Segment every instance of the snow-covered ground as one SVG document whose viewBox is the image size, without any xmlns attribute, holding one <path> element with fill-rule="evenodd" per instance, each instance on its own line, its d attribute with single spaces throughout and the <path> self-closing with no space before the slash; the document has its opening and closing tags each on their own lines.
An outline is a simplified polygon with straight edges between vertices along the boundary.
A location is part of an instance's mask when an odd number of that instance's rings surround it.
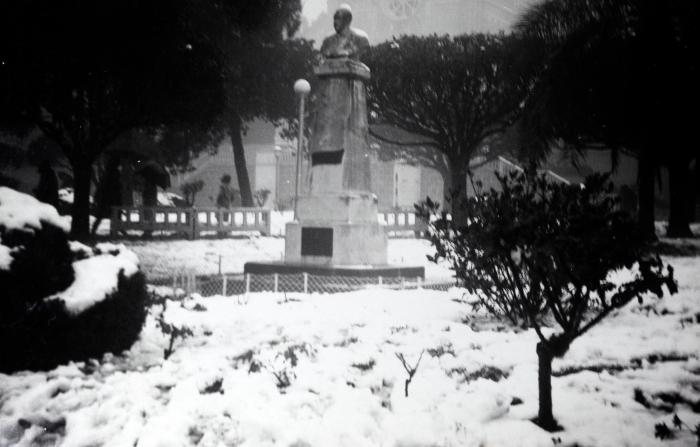
<svg viewBox="0 0 700 447">
<path fill-rule="evenodd" d="M 537 413 L 537 337 L 533 332 L 515 329 L 471 309 L 462 291 L 368 289 L 344 294 L 251 294 L 246 297 L 197 297 L 153 307 L 139 341 L 127 352 L 93 361 L 67 364 L 47 372 L 26 371 L 0 377 L 0 446 L 130 447 L 227 446 L 377 446 L 400 447 L 457 446 L 530 447 L 561 446 L 692 446 L 697 442 L 690 430 L 700 423 L 700 257 L 667 258 L 676 269 L 681 292 L 661 300 L 651 297 L 620 310 L 574 343 L 565 357 L 554 361 L 553 395 L 554 411 L 564 431 L 548 434 L 529 421 Z M 264 238 L 188 241 L 132 242 L 129 247 L 139 255 L 142 268 L 151 275 L 185 269 L 206 274 L 221 271 L 239 273 L 247 260 L 281 260 L 284 239 Z M 36 228 L 45 220 L 68 228 L 55 211 L 0 187 L 0 220 L 9 228 Z M 428 279 L 450 278 L 450 271 L 443 265 L 431 265 L 424 257 L 432 252 L 427 241 L 395 238 L 389 244 L 390 263 L 426 265 Z M 62 297 L 104 295 L 98 275 L 107 269 L 95 260 L 77 269 L 80 279 Z M 654 438 L 655 424 L 671 425 L 674 413 L 687 425 L 668 441 Z M 172 340 L 161 330 L 166 321 L 174 329 L 190 328 L 192 336 L 174 339 L 174 353 L 164 358 Z M 0 243 L 0 268 L 10 268 L 14 251 Z M 137 260 L 126 250 L 122 261 L 135 271 Z M 416 367 L 416 372 L 407 386 L 407 368 Z"/>
<path fill-rule="evenodd" d="M 252 261 L 262 261 L 281 260 L 284 252 L 284 239 L 271 237 L 252 237 L 236 239 L 203 239 L 197 240 L 125 241 L 126 245 L 138 255 L 143 270 L 150 277 L 158 278 L 170 276 L 179 271 L 188 271 L 200 274 L 215 274 L 219 272 L 219 261 L 221 261 L 221 272 L 228 273 L 242 273 L 245 262 Z"/>
<path fill-rule="evenodd" d="M 700 276 L 700 258 L 668 258 L 675 268 L 681 288 L 679 294 L 659 300 L 653 297 L 619 311 L 573 344 L 565 358 L 554 362 L 553 394 L 555 415 L 566 430 L 547 434 L 529 421 L 537 412 L 537 381 L 536 336 L 530 331 L 518 331 L 469 310 L 460 292 L 367 290 L 336 295 L 252 294 L 246 299 L 215 297 L 168 303 L 165 319 L 173 324 L 191 326 L 194 336 L 176 341 L 174 354 L 164 361 L 163 351 L 169 343 L 151 316 L 139 342 L 127 353 L 92 362 L 67 365 L 48 372 L 25 372 L 0 376 L 0 446 L 58 445 L 63 446 L 451 446 L 693 446 L 696 441 L 685 428 L 672 441 L 654 439 L 654 424 L 663 422 L 670 426 L 674 412 L 692 428 L 700 422 L 700 415 L 690 409 L 700 401 Z M 421 241 L 393 240 L 394 259 L 424 250 Z M 263 244 L 270 254 L 281 253 L 272 249 L 263 241 L 211 241 L 216 245 L 226 242 L 243 259 L 254 243 Z M 424 353 L 405 397 L 404 383 L 407 374 L 396 354 L 401 354 L 412 367 Z M 175 256 L 179 251 L 173 243 L 169 253 Z"/>
<path fill-rule="evenodd" d="M 184 240 L 166 241 L 137 241 L 131 240 L 123 242 L 138 255 L 143 270 L 149 276 L 155 278 L 169 277 L 180 271 L 187 271 L 198 274 L 241 273 L 246 261 L 278 261 L 284 258 L 284 239 L 273 237 L 252 237 L 237 239 L 204 239 L 192 241 Z M 449 279 L 453 275 L 446 265 L 436 265 L 427 261 L 426 255 L 435 253 L 428 241 L 413 239 L 390 239 L 388 246 L 388 260 L 390 264 L 405 265 L 424 265 L 426 269 L 426 278 L 433 280 Z M 218 269 L 221 261 L 221 270 Z"/>
</svg>

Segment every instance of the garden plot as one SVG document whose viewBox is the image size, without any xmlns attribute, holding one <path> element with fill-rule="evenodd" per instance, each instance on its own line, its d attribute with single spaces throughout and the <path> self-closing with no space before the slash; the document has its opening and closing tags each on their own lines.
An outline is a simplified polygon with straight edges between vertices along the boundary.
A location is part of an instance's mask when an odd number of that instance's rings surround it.
<svg viewBox="0 0 700 447">
<path fill-rule="evenodd" d="M 537 413 L 537 363 L 534 332 L 513 329 L 484 315 L 471 312 L 462 292 L 368 290 L 334 295 L 251 294 L 247 299 L 215 297 L 167 303 L 165 314 L 157 318 L 163 307 L 155 306 L 138 343 L 123 356 L 109 356 L 94 362 L 70 364 L 48 372 L 26 372 L 0 376 L 0 446 L 60 445 L 65 446 L 400 446 L 693 446 L 696 440 L 687 427 L 676 431 L 671 423 L 674 413 L 691 428 L 700 423 L 700 360 L 697 353 L 700 336 L 700 258 L 675 258 L 668 260 L 676 269 L 681 292 L 661 300 L 651 297 L 620 310 L 575 343 L 565 357 L 554 362 L 553 394 L 555 415 L 566 430 L 549 434 L 529 421 Z M 176 329 L 190 328 L 193 336 L 171 338 L 157 325 L 158 319 Z M 654 437 L 656 423 L 671 427 L 675 439 L 659 440 Z M 418 365 L 406 392 L 407 373 L 398 355 L 411 367 Z M 173 351 L 164 361 L 164 349 Z"/>
</svg>

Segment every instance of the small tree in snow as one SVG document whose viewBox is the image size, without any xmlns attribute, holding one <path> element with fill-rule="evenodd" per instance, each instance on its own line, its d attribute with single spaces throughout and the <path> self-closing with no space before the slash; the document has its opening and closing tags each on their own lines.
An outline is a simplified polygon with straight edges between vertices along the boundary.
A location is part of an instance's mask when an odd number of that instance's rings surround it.
<svg viewBox="0 0 700 447">
<path fill-rule="evenodd" d="M 255 191 L 254 196 L 254 201 L 255 205 L 259 207 L 263 207 L 267 201 L 267 200 L 270 195 L 271 191 L 268 189 L 262 188 L 264 189 L 259 189 Z"/>
<path fill-rule="evenodd" d="M 203 189 L 204 185 L 204 181 L 202 179 L 183 183 L 180 187 L 181 192 L 185 195 L 185 199 L 187 206 L 192 207 L 195 202 L 197 194 Z"/>
<path fill-rule="evenodd" d="M 553 430 L 559 427 L 552 413 L 551 384 L 551 363 L 554 357 L 562 357 L 576 338 L 584 334 L 613 311 L 650 292 L 663 297 L 662 285 L 666 285 L 671 294 L 677 290 L 671 265 L 665 269 L 659 257 L 649 256 L 643 239 L 636 229 L 633 220 L 618 208 L 611 184 L 605 176 L 596 175 L 588 178 L 583 186 L 549 182 L 544 175 L 513 173 L 504 177 L 498 176 L 502 191 L 491 190 L 482 195 L 464 200 L 463 209 L 468 218 L 465 226 L 457 227 L 444 216 L 431 224 L 430 239 L 436 250 L 433 261 L 443 258 L 451 263 L 457 278 L 468 291 L 476 296 L 480 305 L 493 314 L 506 317 L 513 323 L 533 328 L 540 339 L 536 349 L 539 361 L 539 410 L 536 423 L 546 429 Z M 636 271 L 626 282 L 614 281 L 609 274 L 624 269 Z M 426 217 L 437 212 L 437 206 L 429 201 L 417 208 Z M 544 325 L 558 327 L 553 333 L 543 329 Z"/>
<path fill-rule="evenodd" d="M 421 361 L 424 351 L 421 351 L 419 358 L 416 362 L 415 366 L 411 367 L 407 362 L 403 354 L 404 353 L 397 353 L 395 354 L 402 364 L 408 375 L 408 377 L 405 381 L 405 397 L 408 397 L 408 392 L 409 386 L 413 378 L 417 371 Z"/>
</svg>

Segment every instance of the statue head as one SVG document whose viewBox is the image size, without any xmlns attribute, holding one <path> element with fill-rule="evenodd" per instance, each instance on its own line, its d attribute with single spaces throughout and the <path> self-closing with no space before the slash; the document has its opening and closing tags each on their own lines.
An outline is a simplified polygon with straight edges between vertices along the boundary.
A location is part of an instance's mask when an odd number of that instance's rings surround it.
<svg viewBox="0 0 700 447">
<path fill-rule="evenodd" d="M 369 46 L 369 41 L 367 35 L 362 31 L 350 27 L 352 19 L 352 13 L 350 7 L 346 4 L 341 4 L 336 11 L 334 15 L 334 26 L 336 34 L 325 38 L 321 47 L 321 52 L 324 58 L 348 58 L 358 60 L 360 56 Z"/>
<path fill-rule="evenodd" d="M 334 18 L 333 22 L 336 33 L 340 33 L 345 30 L 349 28 L 352 20 L 352 14 L 350 6 L 344 3 L 340 5 L 334 14 Z"/>
</svg>

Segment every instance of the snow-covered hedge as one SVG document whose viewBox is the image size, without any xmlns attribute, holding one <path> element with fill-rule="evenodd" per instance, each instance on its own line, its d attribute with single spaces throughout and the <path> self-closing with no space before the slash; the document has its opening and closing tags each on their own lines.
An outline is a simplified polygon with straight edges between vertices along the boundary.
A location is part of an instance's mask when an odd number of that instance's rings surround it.
<svg viewBox="0 0 700 447">
<path fill-rule="evenodd" d="M 13 371 L 21 369 L 48 369 L 65 362 L 100 356 L 106 352 L 119 352 L 130 347 L 137 338 L 145 320 L 146 293 L 144 276 L 139 270 L 137 257 L 123 246 L 102 244 L 94 248 L 67 241 L 67 222 L 49 205 L 43 204 L 32 197 L 0 186 L 0 350 L 1 356 L 0 371 Z"/>
</svg>

